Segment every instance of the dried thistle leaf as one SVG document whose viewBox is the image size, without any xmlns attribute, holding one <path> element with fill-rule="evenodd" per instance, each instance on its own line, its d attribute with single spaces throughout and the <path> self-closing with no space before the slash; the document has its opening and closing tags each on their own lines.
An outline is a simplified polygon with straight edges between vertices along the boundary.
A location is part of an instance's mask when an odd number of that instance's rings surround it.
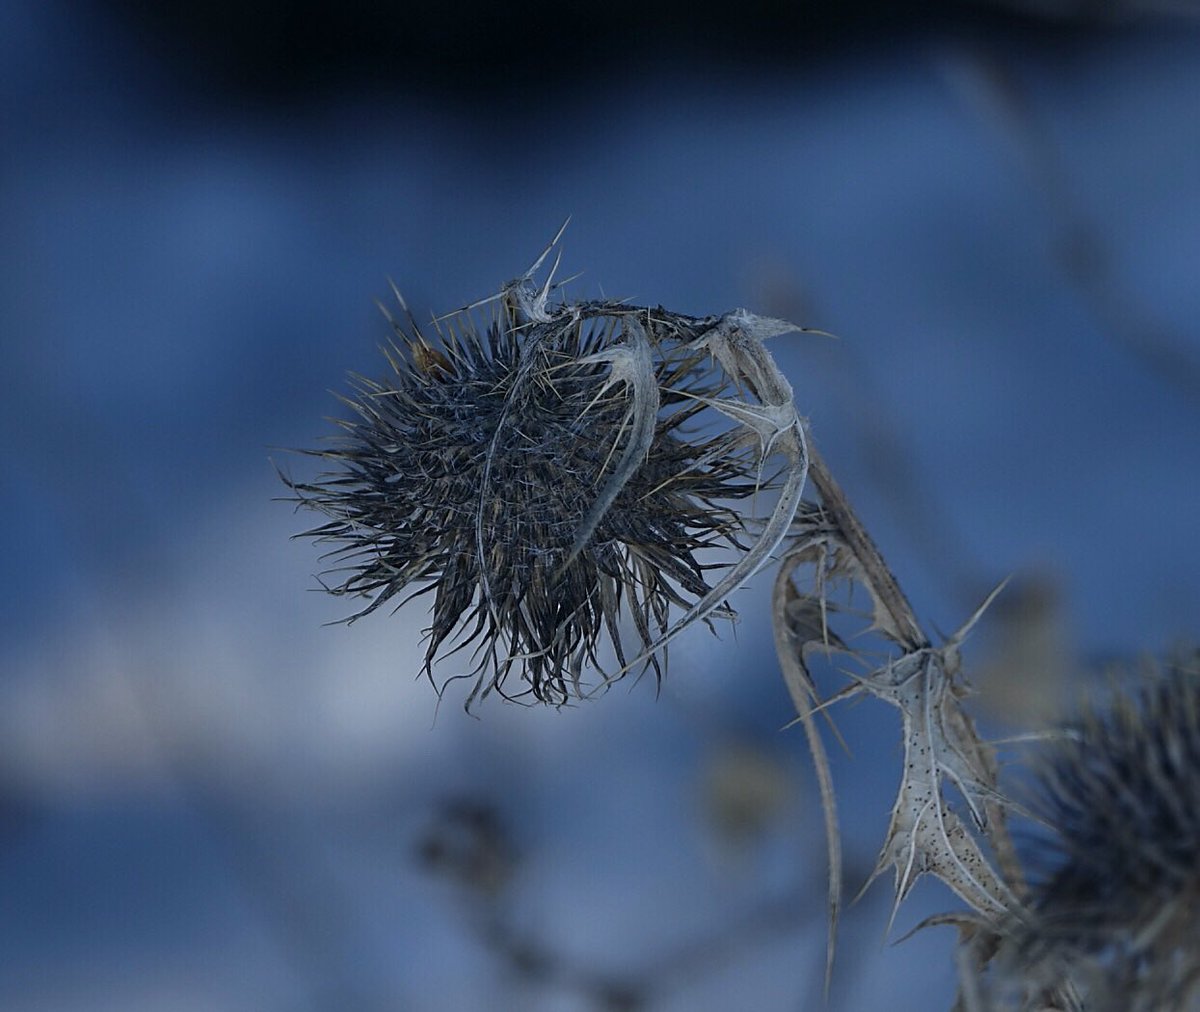
<svg viewBox="0 0 1200 1012">
<path fill-rule="evenodd" d="M 987 780 L 987 771 L 976 768 L 969 757 L 977 744 L 962 737 L 966 725 L 952 717 L 959 705 L 943 650 L 929 648 L 908 654 L 863 680 L 864 690 L 899 707 L 903 718 L 904 754 L 902 779 L 885 841 L 872 880 L 890 867 L 895 871 L 895 896 L 892 917 L 920 874 L 934 874 L 974 909 L 988 916 L 1001 916 L 1018 905 L 1014 895 L 995 873 L 973 837 L 943 798 L 943 778 L 948 778 L 958 787 L 979 829 L 986 826 L 985 804 L 999 797 L 994 785 Z"/>
<path fill-rule="evenodd" d="M 815 721 L 818 695 L 807 665 L 807 654 L 816 646 L 824 650 L 837 648 L 828 634 L 824 621 L 812 622 L 813 617 L 822 615 L 822 605 L 811 598 L 799 595 L 792 582 L 792 567 L 786 559 L 778 571 L 773 598 L 773 625 L 776 651 L 784 681 L 804 730 L 817 778 L 825 829 L 829 866 L 827 899 L 828 917 L 825 986 L 827 991 L 831 980 L 841 907 L 842 853 L 836 799 L 827 752 Z"/>
<path fill-rule="evenodd" d="M 814 485 L 822 492 L 822 506 L 803 509 L 796 525 L 797 534 L 784 559 L 775 590 L 776 643 L 782 669 L 807 736 L 821 789 L 831 870 L 829 896 L 831 933 L 836 927 L 840 905 L 840 837 L 827 756 L 813 715 L 838 700 L 869 693 L 901 710 L 905 753 L 902 776 L 885 841 L 869 883 L 889 868 L 895 872 L 892 917 L 921 874 L 935 874 L 990 923 L 1021 907 L 1009 885 L 994 871 L 972 831 L 952 808 L 943 791 L 948 781 L 956 787 L 966 806 L 972 826 L 995 840 L 997 851 L 1008 838 L 1002 817 L 1005 800 L 997 790 L 995 761 L 960 703 L 966 688 L 958 680 L 960 644 L 992 598 L 941 648 L 930 647 L 900 589 L 816 452 L 812 453 Z M 847 673 L 852 679 L 844 690 L 821 702 L 806 662 L 810 652 L 845 649 L 846 643 L 829 630 L 829 590 L 834 581 L 865 588 L 871 600 L 871 627 L 903 650 L 865 675 Z M 814 588 L 810 595 L 796 590 L 795 573 L 802 565 L 812 568 Z"/>
</svg>

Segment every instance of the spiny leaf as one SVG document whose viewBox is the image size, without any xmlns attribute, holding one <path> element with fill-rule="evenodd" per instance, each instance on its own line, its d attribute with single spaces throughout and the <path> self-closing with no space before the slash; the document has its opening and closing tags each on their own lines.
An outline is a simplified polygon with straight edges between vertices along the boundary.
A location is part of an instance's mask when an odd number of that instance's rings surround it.
<svg viewBox="0 0 1200 1012">
<path fill-rule="evenodd" d="M 986 770 L 978 768 L 968 757 L 976 744 L 962 739 L 966 725 L 953 717 L 960 706 L 942 649 L 928 648 L 907 654 L 862 680 L 864 690 L 897 706 L 902 712 L 904 735 L 904 761 L 902 779 L 888 831 L 872 880 L 889 867 L 895 869 L 895 910 L 922 873 L 935 874 L 972 907 L 984 914 L 999 915 L 1018 906 L 1015 896 L 994 872 L 975 840 L 946 802 L 942 792 L 943 777 L 949 777 L 960 791 L 979 827 L 985 826 L 984 804 L 1000 797 Z"/>
</svg>

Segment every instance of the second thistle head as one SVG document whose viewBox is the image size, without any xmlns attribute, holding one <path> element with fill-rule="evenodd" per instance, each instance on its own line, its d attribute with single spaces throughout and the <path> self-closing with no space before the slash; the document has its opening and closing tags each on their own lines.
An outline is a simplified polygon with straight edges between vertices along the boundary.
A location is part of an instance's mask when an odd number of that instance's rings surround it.
<svg viewBox="0 0 1200 1012">
<path fill-rule="evenodd" d="M 1033 975 L 1071 978 L 1090 1009 L 1141 1012 L 1193 1009 L 1200 1000 L 1200 652 L 1147 675 L 1136 689 L 1119 692 L 1105 709 L 1087 709 L 1056 744 L 1042 766 L 1040 814 L 1056 833 L 1054 869 L 1035 885 L 1021 947 Z"/>
<path fill-rule="evenodd" d="M 424 670 L 441 657 L 464 651 L 463 674 L 475 680 L 467 704 L 490 691 L 557 703 L 585 694 L 584 670 L 599 671 L 603 683 L 640 664 L 661 673 L 661 647 L 684 624 L 730 613 L 724 598 L 762 564 L 786 531 L 804 482 L 803 438 L 788 386 L 761 346 L 762 337 L 793 328 L 744 313 L 699 319 L 613 301 L 549 304 L 550 285 L 532 287 L 532 270 L 495 297 L 491 319 L 479 320 L 478 305 L 437 322 L 426 335 L 411 318 L 394 322 L 396 339 L 386 350 L 390 373 L 379 381 L 357 377 L 335 447 L 313 452 L 335 468 L 309 482 L 287 481 L 301 504 L 326 516 L 307 536 L 331 544 L 338 578 L 331 592 L 366 599 L 351 620 L 388 604 L 432 593 Z M 736 504 L 780 484 L 779 503 L 766 524 L 745 518 Z M 774 483 L 763 462 L 772 452 L 785 458 Z M 735 552 L 735 562 L 714 562 L 706 552 L 716 547 Z M 605 642 L 612 646 L 616 670 L 605 672 L 601 653 Z M 621 638 L 626 619 L 636 635 L 631 650 Z"/>
</svg>

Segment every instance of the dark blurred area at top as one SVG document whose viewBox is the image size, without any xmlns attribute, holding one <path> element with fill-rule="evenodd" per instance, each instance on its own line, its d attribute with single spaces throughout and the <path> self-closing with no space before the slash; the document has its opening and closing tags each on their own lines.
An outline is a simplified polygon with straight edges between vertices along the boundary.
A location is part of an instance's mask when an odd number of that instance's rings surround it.
<svg viewBox="0 0 1200 1012">
<path fill-rule="evenodd" d="M 336 3 L 249 4 L 242 0 L 92 0 L 96 7 L 112 14 L 148 50 L 160 55 L 163 71 L 186 90 L 200 90 L 211 100 L 250 98 L 267 104 L 311 101 L 326 93 L 372 87 L 414 89 L 477 106 L 523 98 L 550 101 L 605 85 L 634 83 L 643 68 L 665 62 L 717 74 L 784 70 L 814 61 L 835 61 L 853 50 L 904 43 L 907 38 L 935 33 L 1006 36 L 1031 44 L 1068 46 L 1093 32 L 1111 30 L 1170 10 L 1167 5 L 1119 0 L 933 0 L 925 3 L 746 0 L 733 4 L 708 5 L 676 0 L 615 0 L 583 6 L 538 0 L 514 6 L 506 3 L 380 3 L 375 0 L 342 0 Z"/>
</svg>

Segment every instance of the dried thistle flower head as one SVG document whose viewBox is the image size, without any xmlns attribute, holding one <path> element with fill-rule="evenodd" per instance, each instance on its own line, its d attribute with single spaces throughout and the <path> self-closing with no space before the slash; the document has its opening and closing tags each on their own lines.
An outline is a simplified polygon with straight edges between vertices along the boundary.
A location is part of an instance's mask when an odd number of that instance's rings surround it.
<svg viewBox="0 0 1200 1012">
<path fill-rule="evenodd" d="M 661 650 L 681 629 L 697 621 L 732 615 L 725 598 L 765 562 L 785 533 L 803 489 L 807 457 L 790 389 L 761 342 L 795 327 L 742 312 L 700 319 L 611 301 L 550 304 L 551 278 L 539 289 L 531 283 L 550 247 L 530 270 L 495 297 L 441 319 L 431 340 L 411 319 L 393 323 L 397 339 L 386 352 L 392 372 L 379 382 L 356 376 L 353 397 L 343 399 L 353 412 L 334 448 L 311 452 L 337 466 L 310 483 L 286 480 L 300 502 L 328 519 L 304 535 L 335 545 L 332 593 L 369 599 L 349 620 L 426 593 L 434 594 L 424 671 L 442 656 L 469 650 L 465 675 L 475 680 L 466 704 L 492 691 L 560 704 L 585 694 L 582 671 L 594 668 L 606 683 L 634 666 L 662 671 Z M 746 519 L 735 506 L 770 487 L 779 495 L 766 521 Z M 621 640 L 622 616 L 630 617 L 638 640 L 632 657 Z M 735 550 L 738 560 L 721 566 L 701 554 L 716 547 Z M 605 673 L 599 653 L 605 640 L 612 644 L 618 669 Z M 764 474 L 765 459 L 774 453 L 784 460 L 777 472 Z M 702 424 L 712 408 L 727 420 L 722 427 Z M 491 320 L 480 323 L 478 309 L 490 302 L 495 310 Z"/>
<path fill-rule="evenodd" d="M 1032 972 L 1070 978 L 1086 999 L 1080 1004 L 1089 1009 L 1154 1010 L 1193 1009 L 1200 998 L 1200 652 L 1159 672 L 1150 672 L 1135 692 L 1119 692 L 1104 711 L 1089 709 L 1055 746 L 1041 774 L 1041 814 L 1056 832 L 1057 867 L 1034 890 L 1029 921 L 1022 933 L 1022 945 Z"/>
</svg>

